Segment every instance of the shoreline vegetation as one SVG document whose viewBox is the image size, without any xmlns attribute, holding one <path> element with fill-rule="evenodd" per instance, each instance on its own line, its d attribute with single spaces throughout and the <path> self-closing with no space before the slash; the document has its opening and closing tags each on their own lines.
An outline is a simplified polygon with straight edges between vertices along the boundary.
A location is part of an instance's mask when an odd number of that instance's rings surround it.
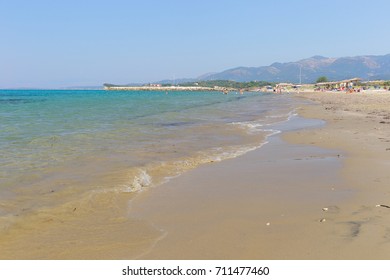
<svg viewBox="0 0 390 280">
<path fill-rule="evenodd" d="M 119 90 L 150 91 L 221 91 L 225 92 L 234 91 L 263 91 L 274 87 L 277 83 L 261 81 L 242 82 L 238 82 L 226 80 L 214 80 L 212 81 L 207 81 L 191 82 L 176 84 L 158 84 L 132 85 L 123 85 L 105 84 L 103 85 L 105 90 Z"/>
</svg>

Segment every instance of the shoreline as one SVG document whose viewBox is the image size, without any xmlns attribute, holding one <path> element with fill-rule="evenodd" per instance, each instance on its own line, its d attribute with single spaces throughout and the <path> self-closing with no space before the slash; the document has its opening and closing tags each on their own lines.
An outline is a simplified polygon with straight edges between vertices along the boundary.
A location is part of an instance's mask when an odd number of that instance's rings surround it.
<svg viewBox="0 0 390 280">
<path fill-rule="evenodd" d="M 337 211 L 339 203 L 353 194 L 339 186 L 336 191 L 331 188 L 341 185 L 338 176 L 338 171 L 341 166 L 340 151 L 290 144 L 284 141 L 277 134 L 269 137 L 269 143 L 258 149 L 242 156 L 215 164 L 206 165 L 190 171 L 164 185 L 136 197 L 132 203 L 132 216 L 138 219 L 147 221 L 165 230 L 165 236 L 150 250 L 140 257 L 143 259 L 303 259 L 320 258 L 331 254 L 329 245 L 319 248 L 316 244 L 320 241 L 326 242 L 329 237 L 329 230 L 324 223 L 319 222 L 326 216 L 321 208 L 328 207 L 332 213 Z M 311 122 L 297 117 L 298 122 Z M 326 169 L 332 176 L 322 173 Z M 314 126 L 307 125 L 308 130 Z M 308 231 L 313 237 L 307 236 Z M 319 121 L 313 121 L 319 126 Z M 302 174 L 303 169 L 307 175 Z"/>
<path fill-rule="evenodd" d="M 306 105 L 297 110 L 302 117 L 326 120 L 326 126 L 287 132 L 273 138 L 271 142 L 260 149 L 237 158 L 212 165 L 200 167 L 183 175 L 171 183 L 137 198 L 132 207 L 137 218 L 148 220 L 166 230 L 166 236 L 141 258 L 148 259 L 388 259 L 390 255 L 390 219 L 387 207 L 390 203 L 388 161 L 390 154 L 390 130 L 383 126 L 389 125 L 390 111 L 383 111 L 390 102 L 390 96 L 363 94 L 364 101 L 353 95 L 321 93 L 298 93 L 296 96 L 314 101 L 320 104 Z"/>
<path fill-rule="evenodd" d="M 75 217 L 65 221 L 53 214 L 49 216 L 40 215 L 42 231 L 37 225 L 23 225 L 17 235 L 10 235 L 1 241 L 3 259 L 275 259 L 388 259 L 390 255 L 390 237 L 389 218 L 390 195 L 388 170 L 390 155 L 390 123 L 390 95 L 382 94 L 308 93 L 293 94 L 293 98 L 311 99 L 314 103 L 296 108 L 299 116 L 292 117 L 287 123 L 274 124 L 272 128 L 276 130 L 289 131 L 267 137 L 268 143 L 260 148 L 235 158 L 204 164 L 168 181 L 162 185 L 136 194 L 129 193 L 113 197 L 104 193 L 98 194 L 101 198 L 98 203 L 92 199 L 85 202 L 98 204 L 94 213 L 81 212 L 70 201 L 69 208 Z"/>
</svg>

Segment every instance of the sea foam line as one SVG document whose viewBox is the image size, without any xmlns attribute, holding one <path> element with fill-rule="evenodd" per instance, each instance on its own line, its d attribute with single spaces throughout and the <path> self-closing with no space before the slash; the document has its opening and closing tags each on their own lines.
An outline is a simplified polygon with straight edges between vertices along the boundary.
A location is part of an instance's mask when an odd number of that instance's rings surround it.
<svg viewBox="0 0 390 280">
<path fill-rule="evenodd" d="M 270 126 L 292 120 L 290 119 L 298 114 L 294 110 L 282 116 L 287 119 L 271 124 L 263 124 L 258 122 L 234 122 L 229 124 L 247 128 L 249 133 L 266 133 L 264 141 L 253 145 L 239 146 L 217 147 L 209 149 L 206 151 L 199 152 L 194 156 L 190 158 L 180 159 L 169 162 L 156 163 L 138 170 L 136 174 L 131 174 L 128 182 L 120 187 L 121 191 L 128 192 L 139 192 L 145 189 L 163 184 L 168 182 L 172 179 L 177 177 L 190 170 L 207 163 L 217 162 L 238 157 L 262 147 L 269 142 L 269 138 L 282 132 L 283 131 L 271 128 L 264 128 L 264 126 Z M 168 173 L 166 175 L 161 177 L 161 171 Z M 159 174 L 156 178 L 155 174 Z"/>
</svg>

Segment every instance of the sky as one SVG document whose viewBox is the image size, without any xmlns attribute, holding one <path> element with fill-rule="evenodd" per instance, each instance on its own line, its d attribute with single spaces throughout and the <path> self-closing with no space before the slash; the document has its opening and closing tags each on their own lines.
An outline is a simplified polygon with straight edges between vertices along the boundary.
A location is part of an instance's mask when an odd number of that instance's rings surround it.
<svg viewBox="0 0 390 280">
<path fill-rule="evenodd" d="M 165 79 L 194 78 L 209 72 L 218 72 L 240 66 L 258 67 L 278 62 L 291 62 L 317 55 L 333 57 L 364 55 L 382 55 L 390 53 L 390 1 L 386 0 L 335 0 L 263 0 L 106 0 L 68 0 L 64 1 L 42 0 L 0 0 L 0 88 L 19 88 L 28 87 L 51 88 L 74 86 L 99 86 L 105 83 L 121 84 L 154 82 Z"/>
</svg>

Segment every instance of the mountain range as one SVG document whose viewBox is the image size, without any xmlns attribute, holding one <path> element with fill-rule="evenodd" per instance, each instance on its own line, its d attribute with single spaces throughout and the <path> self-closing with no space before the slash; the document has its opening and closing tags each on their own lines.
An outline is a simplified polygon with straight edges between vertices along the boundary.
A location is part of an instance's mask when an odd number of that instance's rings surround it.
<svg viewBox="0 0 390 280">
<path fill-rule="evenodd" d="M 312 83 L 316 81 L 318 77 L 325 76 L 330 80 L 342 80 L 356 77 L 365 80 L 390 80 L 390 54 L 385 55 L 372 55 L 348 57 L 332 58 L 321 56 L 315 56 L 294 62 L 280 63 L 276 62 L 268 66 L 252 67 L 239 67 L 230 69 L 217 73 L 206 74 L 194 79 L 181 79 L 174 82 L 181 83 L 190 81 L 209 80 L 231 80 L 240 82 L 255 81 L 259 81 L 303 83 Z M 171 80 L 159 81 L 162 83 L 174 83 Z"/>
</svg>

